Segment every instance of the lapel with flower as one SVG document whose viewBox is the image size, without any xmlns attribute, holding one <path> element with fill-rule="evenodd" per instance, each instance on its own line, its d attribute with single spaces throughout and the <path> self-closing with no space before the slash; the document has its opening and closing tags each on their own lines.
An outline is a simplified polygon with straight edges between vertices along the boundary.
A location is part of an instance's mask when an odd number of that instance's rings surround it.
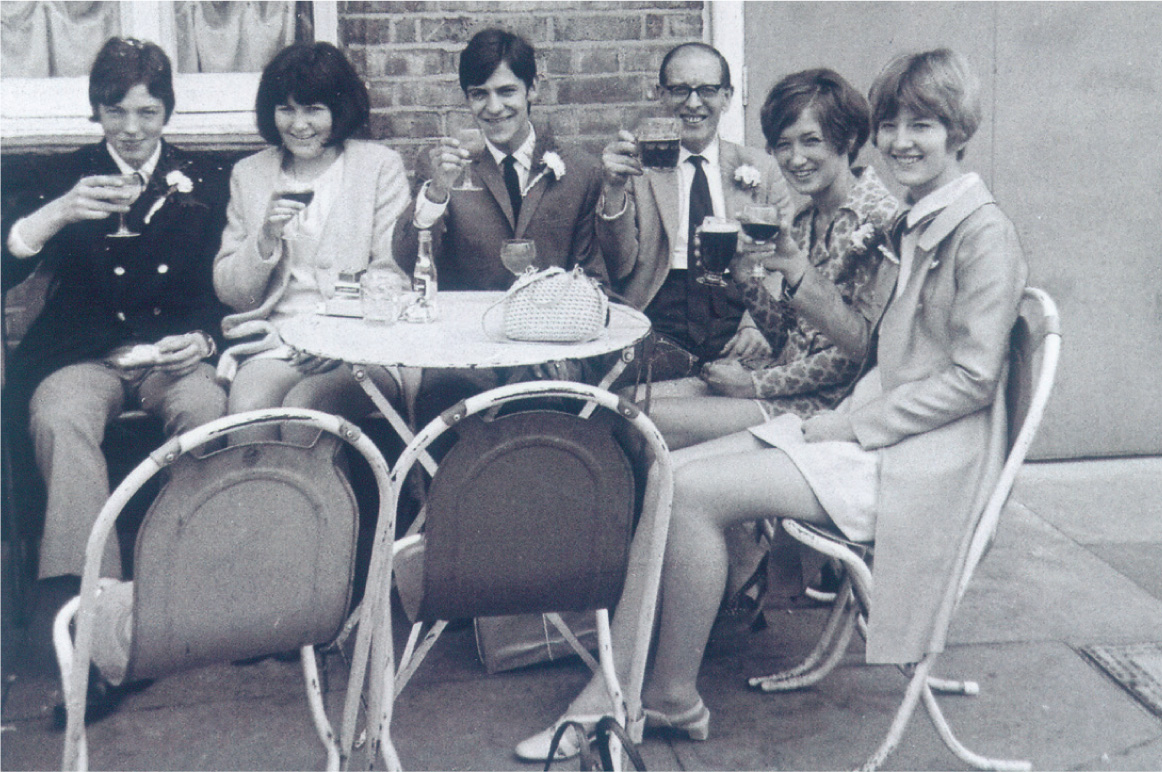
<svg viewBox="0 0 1162 772">
<path fill-rule="evenodd" d="M 758 193 L 762 190 L 764 181 L 762 171 L 756 166 L 748 163 L 740 147 L 734 143 L 720 139 L 720 166 L 723 195 L 725 207 L 729 216 L 740 210 L 747 203 L 757 202 Z"/>
<path fill-rule="evenodd" d="M 557 184 L 567 173 L 565 162 L 560 154 L 552 137 L 546 130 L 540 130 L 537 135 L 538 139 L 534 148 L 532 168 L 522 194 L 521 213 L 515 229 L 515 236 L 521 237 L 530 224 L 543 197 L 550 186 Z"/>
<path fill-rule="evenodd" d="M 164 207 L 173 207 L 177 208 L 197 202 L 193 197 L 195 189 L 195 176 L 190 160 L 175 158 L 171 146 L 165 143 L 158 163 L 146 188 L 134 208 L 139 208 L 149 204 L 142 216 L 142 225 L 149 225 Z"/>
</svg>

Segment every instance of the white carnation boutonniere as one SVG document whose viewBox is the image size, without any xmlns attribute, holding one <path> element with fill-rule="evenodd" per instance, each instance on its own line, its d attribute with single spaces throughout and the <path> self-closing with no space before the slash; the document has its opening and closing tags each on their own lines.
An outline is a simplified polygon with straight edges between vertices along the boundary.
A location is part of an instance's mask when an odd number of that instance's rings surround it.
<svg viewBox="0 0 1162 772">
<path fill-rule="evenodd" d="M 865 222 L 853 231 L 850 237 L 851 245 L 852 252 L 865 252 L 877 234 L 875 227 L 871 222 Z"/>
<path fill-rule="evenodd" d="M 751 190 L 759 187 L 762 181 L 762 172 L 754 166 L 748 165 L 741 165 L 735 169 L 733 177 L 737 184 L 744 189 Z"/>
<path fill-rule="evenodd" d="M 552 174 L 555 179 L 560 180 L 565 176 L 566 172 L 565 163 L 558 153 L 554 151 L 547 151 L 542 157 L 541 162 L 543 167 L 539 173 L 525 186 L 524 194 L 531 190 L 535 184 L 541 180 L 546 174 Z"/>
<path fill-rule="evenodd" d="M 188 176 L 181 171 L 176 169 L 169 172 L 165 178 L 165 182 L 168 187 L 166 194 L 154 203 L 145 216 L 143 222 L 148 225 L 152 218 L 174 194 L 187 194 L 192 192 L 194 187 L 193 183 Z"/>
</svg>

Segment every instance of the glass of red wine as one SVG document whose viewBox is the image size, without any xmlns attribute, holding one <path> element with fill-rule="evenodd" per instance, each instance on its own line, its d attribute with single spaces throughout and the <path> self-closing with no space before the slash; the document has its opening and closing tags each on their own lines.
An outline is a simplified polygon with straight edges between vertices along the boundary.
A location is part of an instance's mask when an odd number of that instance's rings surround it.
<svg viewBox="0 0 1162 772">
<path fill-rule="evenodd" d="M 738 219 L 743 232 L 753 241 L 760 246 L 768 244 L 776 238 L 780 229 L 780 213 L 778 207 L 758 204 L 746 204 L 738 215 Z M 762 279 L 765 275 L 765 270 L 760 262 L 756 262 L 751 269 L 752 277 Z"/>
<path fill-rule="evenodd" d="M 310 204 L 314 196 L 314 190 L 301 189 L 291 189 L 279 191 L 275 194 L 275 198 L 303 203 L 304 207 Z M 299 237 L 299 230 L 298 226 L 302 216 L 302 211 L 288 223 L 288 227 L 283 229 L 283 239 L 293 241 Z"/>
</svg>

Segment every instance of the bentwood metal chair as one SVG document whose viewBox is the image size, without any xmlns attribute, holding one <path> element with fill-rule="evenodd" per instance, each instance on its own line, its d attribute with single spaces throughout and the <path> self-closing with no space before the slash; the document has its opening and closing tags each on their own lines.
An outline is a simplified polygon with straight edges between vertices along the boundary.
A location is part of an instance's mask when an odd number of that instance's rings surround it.
<svg viewBox="0 0 1162 772">
<path fill-rule="evenodd" d="M 387 507 L 390 467 L 374 444 L 354 425 L 340 417 L 310 410 L 279 408 L 238 414 L 213 421 L 166 442 L 136 467 L 114 491 L 93 525 L 87 545 L 80 595 L 64 605 L 54 624 L 54 639 L 66 702 L 67 718 L 63 769 L 87 769 L 85 711 L 99 590 L 116 582 L 97 578 L 104 547 L 125 504 L 153 476 L 166 469 L 167 479 L 141 525 L 136 544 L 129 642 L 124 681 L 150 678 L 215 662 L 233 661 L 298 649 L 314 725 L 326 749 L 328 770 L 341 766 L 337 740 L 324 710 L 314 646 L 332 641 L 342 628 L 352 593 L 359 511 L 352 489 L 335 465 L 344 440 L 368 462 L 380 493 L 380 526 L 394 529 L 394 508 Z M 292 423 L 320 430 L 319 438 L 309 447 L 274 441 L 239 444 L 197 456 L 192 453 L 237 431 L 263 425 Z M 68 633 L 75 621 L 75 641 Z"/>
<path fill-rule="evenodd" d="M 1007 375 L 998 389 L 998 399 L 1003 399 L 1008 420 L 1008 450 L 1002 470 L 975 525 L 969 548 L 958 570 L 956 604 L 961 600 L 976 568 L 991 543 L 1014 482 L 1035 435 L 1053 387 L 1061 342 L 1059 316 L 1051 297 L 1041 289 L 1027 288 L 1011 336 Z M 750 679 L 750 685 L 769 692 L 798 690 L 819 682 L 839 663 L 856 628 L 866 637 L 866 620 L 873 588 L 870 560 L 875 552 L 873 543 L 851 543 L 834 530 L 786 519 L 781 522 L 785 531 L 803 544 L 840 562 L 847 571 L 818 644 L 806 659 L 796 667 L 769 676 Z M 974 681 L 951 681 L 930 676 L 938 654 L 932 653 L 904 671 L 911 679 L 886 738 L 861 769 L 876 770 L 899 743 L 918 702 L 922 699 L 927 712 L 945 745 L 961 760 L 977 769 L 1030 770 L 1030 762 L 987 758 L 968 749 L 955 737 L 936 700 L 934 692 L 976 695 L 980 688 Z M 937 631 L 942 637 L 954 614 L 944 614 L 943 629 Z M 763 523 L 769 539 L 774 536 L 773 525 Z"/>
<path fill-rule="evenodd" d="M 457 441 L 442 459 L 431 484 L 423 532 L 393 543 L 391 533 L 379 528 L 350 679 L 341 746 L 346 755 L 351 747 L 361 685 L 370 650 L 370 689 L 367 752 L 372 763 L 381 755 L 390 770 L 401 766 L 390 732 L 394 697 L 401 692 L 451 618 L 543 613 L 565 629 L 556 612 L 596 609 L 600 669 L 612 698 L 609 712 L 639 743 L 644 723 L 640 697 L 669 522 L 673 480 L 668 450 L 657 428 L 636 406 L 600 388 L 565 381 L 539 381 L 500 387 L 460 402 L 429 423 L 407 446 L 392 471 L 392 500 L 398 502 L 401 484 L 426 447 L 449 430 L 455 430 Z M 614 668 L 608 609 L 618 601 L 629 570 L 645 580 L 643 608 L 638 616 L 626 684 L 620 684 Z M 408 612 L 417 620 L 396 669 L 390 617 L 390 587 L 396 555 L 406 550 L 411 556 L 422 549 L 422 577 L 409 594 L 404 574 L 395 573 L 401 596 L 418 595 Z M 641 517 L 634 529 L 635 491 L 632 469 L 617 434 L 622 426 L 643 438 L 651 460 Z M 620 764 L 622 754 L 613 748 L 611 754 Z"/>
</svg>

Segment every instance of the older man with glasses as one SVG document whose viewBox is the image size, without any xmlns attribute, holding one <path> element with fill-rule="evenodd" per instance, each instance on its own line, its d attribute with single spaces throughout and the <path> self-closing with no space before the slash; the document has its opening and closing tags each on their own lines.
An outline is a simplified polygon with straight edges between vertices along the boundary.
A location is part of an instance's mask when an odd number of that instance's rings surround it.
<svg viewBox="0 0 1162 772">
<path fill-rule="evenodd" d="M 662 61 L 656 93 L 661 103 L 680 123 L 680 151 L 676 169 L 643 168 L 632 133 L 623 131 L 603 150 L 604 186 L 598 207 L 596 231 L 615 290 L 650 318 L 654 329 L 652 364 L 654 381 L 695 376 L 703 363 L 723 356 L 753 357 L 770 351 L 766 340 L 747 318 L 738 286 L 714 287 L 696 281 L 693 232 L 705 216 L 733 217 L 748 203 L 775 205 L 789 217 L 792 205 L 790 195 L 775 162 L 765 154 L 718 138 L 718 124 L 733 95 L 729 65 L 717 49 L 702 43 L 684 43 L 671 50 Z"/>
</svg>

